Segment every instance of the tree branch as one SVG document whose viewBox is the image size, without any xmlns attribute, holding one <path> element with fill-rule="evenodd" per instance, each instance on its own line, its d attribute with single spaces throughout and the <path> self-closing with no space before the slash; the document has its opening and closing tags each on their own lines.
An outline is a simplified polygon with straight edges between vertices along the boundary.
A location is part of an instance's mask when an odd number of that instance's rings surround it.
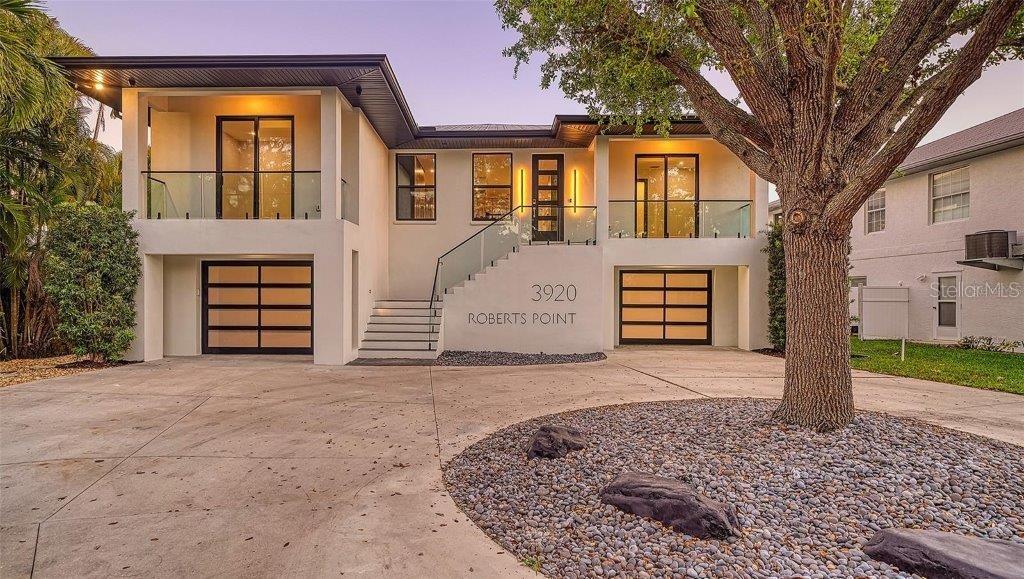
<svg viewBox="0 0 1024 579">
<path fill-rule="evenodd" d="M 990 54 L 999 45 L 1014 19 L 1014 15 L 1024 6 L 1024 0 L 993 0 L 980 21 L 974 34 L 950 62 L 928 82 L 929 86 L 920 95 L 921 100 L 887 143 L 865 163 L 864 167 L 848 185 L 827 204 L 826 211 L 827 218 L 834 223 L 848 222 L 871 194 L 878 189 L 955 101 L 958 96 L 979 77 Z"/>
</svg>

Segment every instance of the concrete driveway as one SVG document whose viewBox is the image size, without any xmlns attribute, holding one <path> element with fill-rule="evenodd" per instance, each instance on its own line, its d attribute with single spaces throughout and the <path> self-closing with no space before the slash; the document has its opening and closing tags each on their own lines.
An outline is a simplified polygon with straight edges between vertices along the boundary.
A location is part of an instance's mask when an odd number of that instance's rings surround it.
<svg viewBox="0 0 1024 579">
<path fill-rule="evenodd" d="M 4 576 L 209 575 L 390 576 L 533 576 L 471 524 L 450 501 L 441 482 L 440 464 L 489 432 L 530 417 L 581 407 L 636 401 L 728 396 L 779 397 L 783 361 L 753 353 L 707 348 L 639 348 L 610 351 L 608 361 L 580 365 L 506 368 L 318 367 L 301 358 L 208 357 L 164 360 L 0 389 L 0 574 Z M 860 407 L 910 416 L 1024 445 L 1024 397 L 914 380 L 856 372 L 855 391 Z"/>
</svg>

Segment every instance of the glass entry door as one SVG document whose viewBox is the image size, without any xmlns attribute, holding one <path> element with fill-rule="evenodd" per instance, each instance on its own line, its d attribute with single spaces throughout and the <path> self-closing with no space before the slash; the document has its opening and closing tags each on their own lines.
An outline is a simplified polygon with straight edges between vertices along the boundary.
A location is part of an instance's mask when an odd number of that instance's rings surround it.
<svg viewBox="0 0 1024 579">
<path fill-rule="evenodd" d="M 294 119 L 290 117 L 217 117 L 217 162 L 218 180 L 217 217 L 223 219 L 289 219 L 293 218 L 294 196 Z"/>
<path fill-rule="evenodd" d="M 698 171 L 698 156 L 694 154 L 680 154 L 658 155 L 642 154 L 636 156 L 635 214 L 637 237 L 658 238 L 679 238 L 696 237 L 699 227 L 697 207 L 699 198 Z"/>
<path fill-rule="evenodd" d="M 562 241 L 562 213 L 564 181 L 563 169 L 564 159 L 563 155 L 533 155 L 533 190 L 532 241 Z"/>
</svg>

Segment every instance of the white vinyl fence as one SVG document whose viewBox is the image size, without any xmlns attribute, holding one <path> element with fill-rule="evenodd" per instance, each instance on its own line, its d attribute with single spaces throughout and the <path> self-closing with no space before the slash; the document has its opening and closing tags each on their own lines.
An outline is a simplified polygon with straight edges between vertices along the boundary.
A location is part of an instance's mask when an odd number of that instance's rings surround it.
<svg viewBox="0 0 1024 579">
<path fill-rule="evenodd" d="M 860 320 L 859 331 L 861 339 L 894 339 L 909 338 L 909 287 L 880 287 L 862 286 L 857 293 L 857 307 Z"/>
</svg>

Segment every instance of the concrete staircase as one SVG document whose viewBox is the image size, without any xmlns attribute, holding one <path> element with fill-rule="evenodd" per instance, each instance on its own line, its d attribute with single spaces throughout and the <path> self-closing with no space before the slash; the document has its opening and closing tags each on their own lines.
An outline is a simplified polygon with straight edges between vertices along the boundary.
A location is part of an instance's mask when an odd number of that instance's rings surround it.
<svg viewBox="0 0 1024 579">
<path fill-rule="evenodd" d="M 378 300 L 372 312 L 358 352 L 359 358 L 400 358 L 435 359 L 439 353 L 437 344 L 441 321 L 441 302 L 435 302 L 431 313 L 429 300 Z"/>
</svg>

